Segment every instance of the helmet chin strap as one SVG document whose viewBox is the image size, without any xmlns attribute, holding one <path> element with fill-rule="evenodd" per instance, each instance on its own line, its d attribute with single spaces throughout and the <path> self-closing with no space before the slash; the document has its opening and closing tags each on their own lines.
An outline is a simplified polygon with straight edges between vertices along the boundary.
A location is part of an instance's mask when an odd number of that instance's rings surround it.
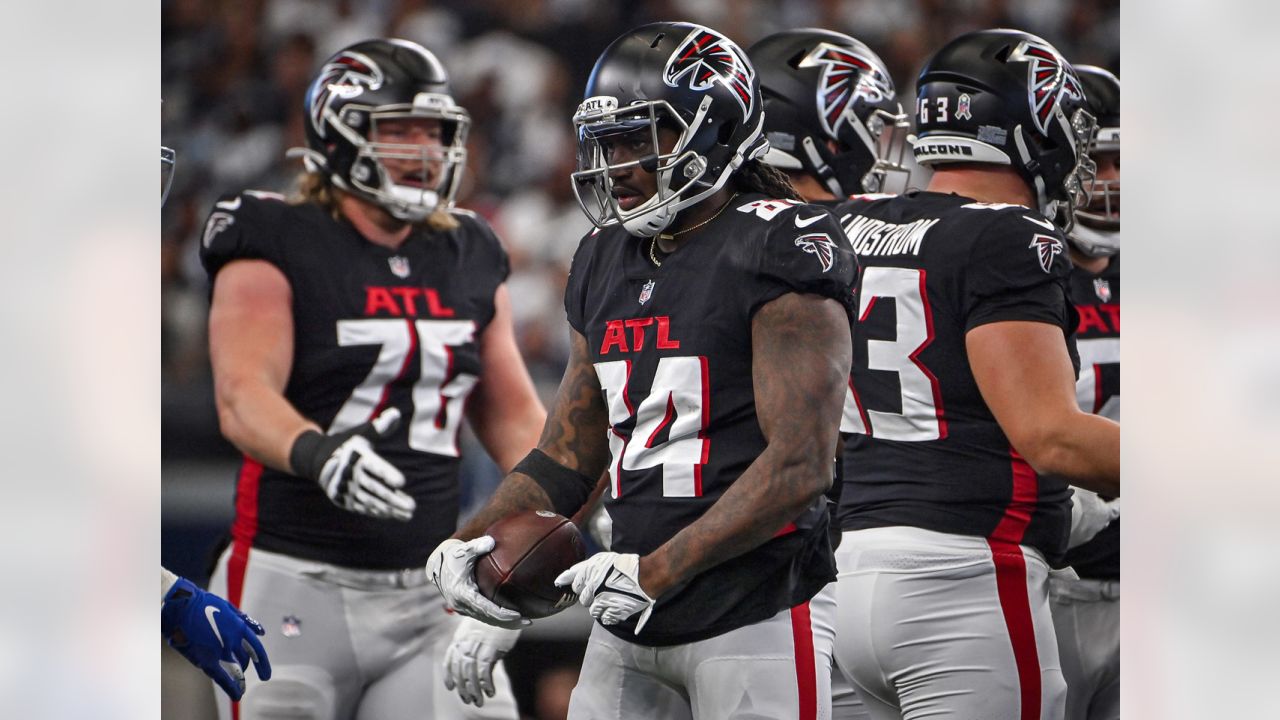
<svg viewBox="0 0 1280 720">
<path fill-rule="evenodd" d="M 631 218 L 623 222 L 623 226 L 629 234 L 639 237 L 649 238 L 657 235 L 663 231 L 673 220 L 678 211 L 675 208 L 675 203 L 670 203 L 636 217 Z"/>
<path fill-rule="evenodd" d="M 390 183 L 385 194 L 391 202 L 385 202 L 381 205 L 395 218 L 409 222 L 418 222 L 423 220 L 435 210 L 439 203 L 439 196 L 435 191 L 410 187 Z"/>
<path fill-rule="evenodd" d="M 1094 258 L 1112 256 L 1119 252 L 1119 231 L 1104 231 L 1091 228 L 1078 221 L 1068 235 L 1068 239 L 1075 248 L 1084 255 Z"/>
</svg>

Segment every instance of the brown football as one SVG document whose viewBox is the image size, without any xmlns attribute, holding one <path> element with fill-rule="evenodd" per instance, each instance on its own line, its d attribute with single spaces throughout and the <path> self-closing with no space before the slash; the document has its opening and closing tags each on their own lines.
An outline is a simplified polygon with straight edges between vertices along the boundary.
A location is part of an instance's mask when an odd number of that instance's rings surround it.
<svg viewBox="0 0 1280 720">
<path fill-rule="evenodd" d="M 541 618 L 557 613 L 573 603 L 577 597 L 566 588 L 554 586 L 554 579 L 565 570 L 585 558 L 585 545 L 580 530 L 568 519 L 549 510 L 516 512 L 492 524 L 484 533 L 495 538 L 495 550 L 479 558 L 475 567 L 475 580 L 482 594 L 501 606 L 519 611 L 525 618 Z"/>
</svg>

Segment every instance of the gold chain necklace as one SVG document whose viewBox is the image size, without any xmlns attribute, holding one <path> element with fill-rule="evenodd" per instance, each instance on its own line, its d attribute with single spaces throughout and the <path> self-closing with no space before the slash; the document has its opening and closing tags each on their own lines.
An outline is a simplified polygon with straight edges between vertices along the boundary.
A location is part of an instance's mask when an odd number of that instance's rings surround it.
<svg viewBox="0 0 1280 720">
<path fill-rule="evenodd" d="M 656 267 L 660 267 L 662 263 L 657 257 L 655 250 L 658 238 L 673 239 L 677 236 L 693 231 L 705 225 L 718 217 L 733 201 L 739 195 L 735 192 L 717 211 L 713 216 L 689 228 L 672 233 L 661 233 L 651 238 L 651 242 L 649 248 L 649 257 Z"/>
</svg>

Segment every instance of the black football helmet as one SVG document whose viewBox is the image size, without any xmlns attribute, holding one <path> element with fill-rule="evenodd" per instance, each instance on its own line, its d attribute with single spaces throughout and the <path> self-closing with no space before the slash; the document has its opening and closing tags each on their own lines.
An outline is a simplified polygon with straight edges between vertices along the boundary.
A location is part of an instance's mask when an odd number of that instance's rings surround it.
<svg viewBox="0 0 1280 720">
<path fill-rule="evenodd" d="M 172 149 L 161 145 L 162 177 L 162 208 L 171 189 L 174 177 L 174 173 L 176 162 L 176 152 Z"/>
<path fill-rule="evenodd" d="M 466 159 L 465 141 L 470 124 L 469 114 L 450 97 L 446 70 L 434 55 L 418 44 L 400 39 L 375 39 L 352 44 L 329 58 L 311 83 L 305 99 L 307 149 L 301 151 L 309 171 L 326 174 L 336 187 L 380 205 L 396 218 L 410 222 L 422 221 L 438 206 L 452 206 L 460 183 Z M 442 147 L 372 142 L 373 131 L 381 120 L 425 117 L 441 121 Z M 393 183 L 382 160 L 421 160 L 424 182 L 433 166 L 439 168 L 435 187 L 425 188 Z"/>
<path fill-rule="evenodd" d="M 633 29 L 614 41 L 597 60 L 587 84 L 585 95 L 573 118 L 579 145 L 578 171 L 572 174 L 574 191 L 586 215 L 599 228 L 621 223 L 631 235 L 651 237 L 664 230 L 681 210 L 694 205 L 720 189 L 743 163 L 761 156 L 767 151 L 758 79 L 745 51 L 724 35 L 697 24 L 662 21 Z M 657 175 L 657 193 L 629 211 L 622 210 L 613 194 L 611 171 L 634 163 Z M 647 127 L 655 154 L 630 163 L 610 164 L 606 139 L 616 134 L 633 132 Z M 659 125 L 679 132 L 678 140 L 670 152 L 662 154 L 658 139 Z"/>
<path fill-rule="evenodd" d="M 853 194 L 882 192 L 888 172 L 910 173 L 902 163 L 908 120 L 895 96 L 894 84 L 883 61 L 863 43 L 847 35 L 822 29 L 811 28 L 782 31 L 765 37 L 748 49 L 748 54 L 759 75 L 765 115 L 765 132 L 771 148 L 764 159 L 777 168 L 808 173 L 841 199 Z M 833 152 L 828 145 L 833 140 L 838 147 Z"/>
<path fill-rule="evenodd" d="M 1095 120 L 1085 107 L 1085 94 L 1074 70 L 1051 44 L 1034 35 L 1017 30 L 993 29 L 972 32 L 953 39 L 927 61 L 917 80 L 916 135 L 910 138 L 916 160 L 925 167 L 951 163 L 986 163 L 1011 166 L 1033 189 L 1041 212 L 1065 230 L 1071 226 L 1075 208 L 1086 205 L 1095 167 L 1086 154 L 1095 130 Z"/>
<path fill-rule="evenodd" d="M 1120 178 L 1099 178 L 1095 179 L 1089 204 L 1075 210 L 1076 223 L 1068 238 L 1079 251 L 1092 257 L 1105 257 L 1119 253 L 1120 233 Z M 1117 77 L 1105 69 L 1093 66 L 1080 65 L 1075 67 L 1086 95 L 1088 109 L 1097 119 L 1098 128 L 1095 139 L 1090 148 L 1091 157 L 1096 158 L 1105 154 L 1114 154 L 1118 160 L 1120 149 L 1120 83 Z"/>
</svg>

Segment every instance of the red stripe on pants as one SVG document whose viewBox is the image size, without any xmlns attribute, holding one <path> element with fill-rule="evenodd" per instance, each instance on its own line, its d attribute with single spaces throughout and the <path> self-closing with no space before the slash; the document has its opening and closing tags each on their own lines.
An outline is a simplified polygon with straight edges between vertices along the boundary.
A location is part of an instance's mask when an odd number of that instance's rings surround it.
<svg viewBox="0 0 1280 720">
<path fill-rule="evenodd" d="M 1019 544 L 1024 536 L 1036 504 L 1038 493 L 1038 475 L 1014 449 L 1010 448 L 1013 487 L 1009 506 L 997 527 L 987 539 L 995 565 L 998 596 L 1011 643 L 1019 680 L 1021 713 L 1020 720 L 1037 720 L 1040 716 L 1041 694 L 1041 678 L 1034 626 L 1028 594 L 1026 564 Z"/>
<path fill-rule="evenodd" d="M 1041 677 L 1034 625 L 1029 602 L 1025 561 L 1019 546 L 989 540 L 996 569 L 997 589 L 1001 608 L 1010 638 L 1018 675 L 1021 701 L 1020 720 L 1038 720 L 1040 716 L 1041 692 Z"/>
<path fill-rule="evenodd" d="M 263 465 L 245 455 L 237 485 L 236 514 L 232 529 L 233 545 L 227 568 L 228 601 L 237 607 L 241 605 L 243 586 L 249 553 L 257 529 L 259 481 L 263 471 Z M 239 704 L 235 701 L 231 705 L 232 720 L 239 720 Z"/>
<path fill-rule="evenodd" d="M 809 603 L 808 601 L 792 608 L 791 612 L 799 703 L 799 720 L 816 720 L 818 707 L 816 681 L 816 666 Z"/>
</svg>

